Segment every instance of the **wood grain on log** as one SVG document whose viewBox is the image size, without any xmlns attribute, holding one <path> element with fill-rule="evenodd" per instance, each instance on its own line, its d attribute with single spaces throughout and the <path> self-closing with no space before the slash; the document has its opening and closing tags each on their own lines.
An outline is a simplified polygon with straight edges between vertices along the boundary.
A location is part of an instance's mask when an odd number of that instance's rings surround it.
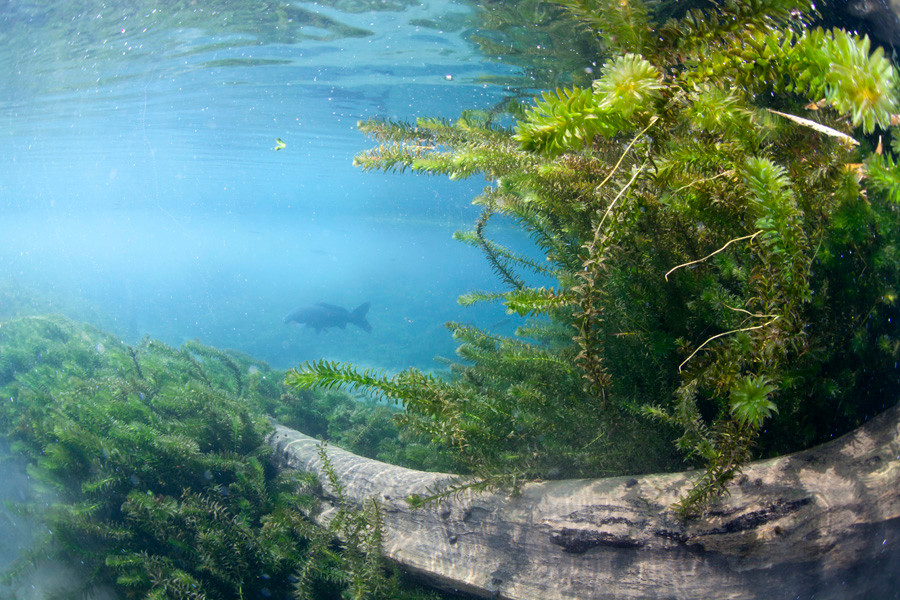
<svg viewBox="0 0 900 600">
<path fill-rule="evenodd" d="M 449 481 L 451 475 L 420 472 L 363 458 L 332 446 L 326 450 L 349 499 L 360 502 L 374 497 L 383 506 L 385 525 L 384 554 L 407 570 L 440 587 L 464 591 L 481 597 L 532 600 L 666 599 L 895 598 L 900 588 L 900 407 L 894 407 L 846 436 L 810 450 L 749 465 L 720 502 L 702 518 L 682 522 L 668 508 L 689 489 L 698 472 L 527 483 L 516 497 L 504 493 L 462 494 L 433 507 L 411 509 L 404 499 Z M 270 441 L 282 466 L 324 475 L 318 452 L 319 441 L 278 425 Z"/>
</svg>

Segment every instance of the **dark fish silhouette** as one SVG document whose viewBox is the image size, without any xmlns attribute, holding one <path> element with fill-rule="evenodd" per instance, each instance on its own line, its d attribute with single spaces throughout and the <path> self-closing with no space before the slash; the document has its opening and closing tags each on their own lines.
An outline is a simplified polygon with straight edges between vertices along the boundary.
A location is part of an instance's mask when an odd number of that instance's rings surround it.
<svg viewBox="0 0 900 600">
<path fill-rule="evenodd" d="M 345 328 L 347 323 L 351 323 L 367 332 L 371 332 L 372 327 L 366 319 L 366 315 L 370 307 L 370 302 L 365 302 L 351 312 L 342 307 L 321 302 L 312 306 L 299 308 L 287 315 L 284 319 L 284 323 L 291 323 L 304 324 L 308 327 L 315 329 L 317 334 L 328 327 Z"/>
</svg>

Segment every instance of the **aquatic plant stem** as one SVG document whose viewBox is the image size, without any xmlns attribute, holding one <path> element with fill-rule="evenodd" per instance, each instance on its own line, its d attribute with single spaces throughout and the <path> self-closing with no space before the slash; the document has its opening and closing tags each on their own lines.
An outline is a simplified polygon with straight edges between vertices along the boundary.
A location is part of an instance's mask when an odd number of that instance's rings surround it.
<svg viewBox="0 0 900 600">
<path fill-rule="evenodd" d="M 677 265 L 671 269 L 664 275 L 664 279 L 668 282 L 668 278 L 671 273 L 680 268 L 685 267 L 702 262 L 723 251 L 730 245 L 733 243 L 749 239 L 751 240 L 764 231 L 760 230 L 750 235 L 744 236 L 730 240 L 720 248 L 706 256 L 702 258 Z"/>
<path fill-rule="evenodd" d="M 773 323 L 778 320 L 781 316 L 776 316 L 769 321 L 761 325 L 744 328 L 735 329 L 717 334 L 709 338 L 705 341 L 686 359 L 678 366 L 678 373 L 682 372 L 683 366 L 688 362 L 705 346 L 710 342 L 720 337 L 736 333 L 761 329 Z"/>
<path fill-rule="evenodd" d="M 609 180 L 617 171 L 625 157 L 636 142 L 648 131 L 651 126 L 657 122 L 659 116 L 653 116 L 650 120 L 649 124 L 634 137 L 623 152 L 619 159 L 610 172 L 600 183 L 596 188 L 596 190 L 602 189 Z"/>
<path fill-rule="evenodd" d="M 646 163 L 639 167 L 627 184 L 620 190 L 607 209 L 596 229 L 595 240 L 601 233 L 605 221 L 618 201 L 632 184 L 643 170 L 646 165 Z"/>
</svg>

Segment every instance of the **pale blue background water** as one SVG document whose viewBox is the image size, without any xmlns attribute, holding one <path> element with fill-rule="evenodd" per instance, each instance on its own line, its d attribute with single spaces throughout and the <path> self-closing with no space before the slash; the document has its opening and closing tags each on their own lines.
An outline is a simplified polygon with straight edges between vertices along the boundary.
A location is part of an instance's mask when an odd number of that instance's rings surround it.
<svg viewBox="0 0 900 600">
<path fill-rule="evenodd" d="M 486 183 L 482 180 L 455 182 L 423 176 L 364 173 L 352 166 L 353 155 L 375 144 L 355 130 L 359 118 L 413 119 L 419 116 L 457 117 L 462 109 L 491 107 L 508 93 L 503 86 L 483 84 L 481 78 L 519 74 L 484 57 L 467 41 L 469 9 L 460 3 L 425 1 L 403 10 L 349 13 L 304 2 L 294 5 L 370 33 L 328 40 L 328 31 L 294 24 L 267 25 L 274 3 L 198 2 L 179 9 L 176 2 L 68 2 L 4 3 L 0 18 L 0 285 L 37 290 L 43 299 L 40 304 L 92 322 L 134 343 L 146 334 L 175 345 L 193 337 L 210 345 L 241 350 L 283 368 L 320 357 L 388 368 L 435 367 L 434 355 L 452 356 L 454 345 L 442 324 L 454 319 L 511 330 L 515 323 L 497 306 L 462 309 L 455 296 L 471 289 L 498 289 L 494 278 L 479 252 L 450 239 L 455 230 L 469 227 L 479 213 L 470 200 Z M 281 323 L 288 311 L 321 301 L 352 307 L 370 300 L 371 335 L 351 327 L 320 333 Z M 236 15 L 215 9 L 245 4 L 260 12 Z M 452 31 L 419 24 L 438 18 L 456 24 Z M 500 229 L 498 235 L 523 248 L 526 241 Z M 284 150 L 274 151 L 276 136 L 288 143 Z M 244 20 L 246 27 L 231 28 L 228 20 Z"/>
</svg>

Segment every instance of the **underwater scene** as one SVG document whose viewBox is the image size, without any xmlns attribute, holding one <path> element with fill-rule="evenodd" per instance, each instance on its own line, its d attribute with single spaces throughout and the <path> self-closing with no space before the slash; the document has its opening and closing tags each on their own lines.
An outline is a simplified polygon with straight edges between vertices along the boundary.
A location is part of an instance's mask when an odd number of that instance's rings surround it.
<svg viewBox="0 0 900 600">
<path fill-rule="evenodd" d="M 501 599 L 900 599 L 900 74 L 900 8 L 893 2 L 778 0 L 8 0 L 0 9 L 0 600 Z"/>
</svg>

